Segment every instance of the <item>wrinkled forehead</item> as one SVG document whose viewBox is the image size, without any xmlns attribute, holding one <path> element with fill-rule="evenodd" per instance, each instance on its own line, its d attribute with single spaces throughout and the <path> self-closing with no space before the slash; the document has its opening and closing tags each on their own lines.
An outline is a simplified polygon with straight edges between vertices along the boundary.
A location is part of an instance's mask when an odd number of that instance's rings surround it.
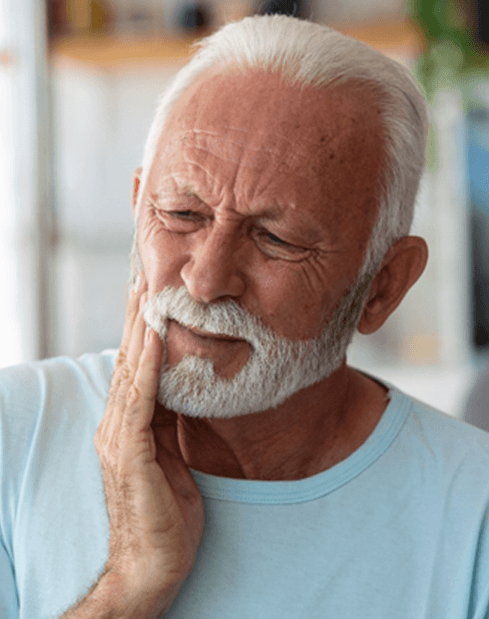
<svg viewBox="0 0 489 619">
<path fill-rule="evenodd" d="M 202 142 L 216 142 L 216 148 L 224 146 L 224 141 L 228 141 L 228 149 L 241 154 L 244 148 L 258 152 L 283 153 L 294 149 L 293 164 L 333 155 L 362 159 L 368 158 L 368 149 L 373 146 L 372 133 L 378 137 L 381 133 L 376 95 L 366 91 L 360 96 L 357 89 L 341 86 L 325 90 L 309 86 L 303 87 L 288 83 L 277 73 L 255 69 L 251 70 L 228 69 L 223 72 L 211 71 L 200 78 L 187 89 L 171 110 L 166 122 L 163 135 L 170 133 L 173 146 L 178 145 L 177 134 L 183 145 Z"/>
<path fill-rule="evenodd" d="M 181 183 L 205 177 L 217 194 L 224 185 L 233 186 L 234 194 L 248 204 L 251 196 L 287 203 L 335 221 L 337 229 L 356 227 L 361 231 L 371 230 L 377 207 L 379 170 L 383 164 L 383 143 L 377 97 L 368 90 L 360 97 L 358 91 L 341 85 L 326 91 L 311 87 L 301 88 L 287 83 L 277 74 L 253 70 L 245 73 L 234 70 L 223 73 L 211 73 L 194 83 L 175 104 L 167 118 L 154 161 L 153 181 L 161 190 L 166 182 L 173 182 L 181 172 Z"/>
<path fill-rule="evenodd" d="M 234 127 L 223 127 L 221 131 L 211 131 L 204 129 L 182 129 L 171 134 L 162 146 L 162 154 L 167 161 L 171 161 L 176 168 L 182 162 L 192 160 L 192 153 L 196 152 L 210 156 L 231 166 L 238 166 L 243 169 L 259 173 L 269 168 L 273 168 L 276 173 L 278 165 L 282 173 L 294 174 L 304 166 L 311 167 L 310 154 L 306 149 L 299 149 L 285 136 L 260 132 L 250 132 Z"/>
</svg>

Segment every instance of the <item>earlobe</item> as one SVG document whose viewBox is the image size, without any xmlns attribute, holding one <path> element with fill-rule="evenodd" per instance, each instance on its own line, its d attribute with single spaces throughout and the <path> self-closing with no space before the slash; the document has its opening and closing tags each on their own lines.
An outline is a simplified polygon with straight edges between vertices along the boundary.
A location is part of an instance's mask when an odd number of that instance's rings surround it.
<svg viewBox="0 0 489 619">
<path fill-rule="evenodd" d="M 133 178 L 132 201 L 132 208 L 133 216 L 136 217 L 136 212 L 138 200 L 140 186 L 142 173 L 142 167 L 136 168 Z"/>
<path fill-rule="evenodd" d="M 371 285 L 369 298 L 358 325 L 359 332 L 366 335 L 373 333 L 381 327 L 390 315 L 399 305 L 408 291 L 420 277 L 424 270 L 428 257 L 428 248 L 425 241 L 421 237 L 408 236 L 399 240 L 389 249 L 383 262 L 382 266 Z"/>
</svg>

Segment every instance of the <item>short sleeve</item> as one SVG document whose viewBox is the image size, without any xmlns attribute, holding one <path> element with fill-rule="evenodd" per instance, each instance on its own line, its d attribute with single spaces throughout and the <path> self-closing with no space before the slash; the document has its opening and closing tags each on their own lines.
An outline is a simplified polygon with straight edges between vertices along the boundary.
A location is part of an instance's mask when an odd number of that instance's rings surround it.
<svg viewBox="0 0 489 619">
<path fill-rule="evenodd" d="M 15 367 L 5 368 L 0 371 L 0 619 L 17 619 L 20 615 L 19 591 L 14 560 L 14 549 L 13 532 L 15 528 L 15 517 L 19 501 L 19 495 L 25 463 L 29 456 L 30 445 L 34 429 L 41 396 L 38 375 L 29 365 L 20 365 Z"/>
<path fill-rule="evenodd" d="M 18 619 L 19 615 L 19 607 L 13 566 L 2 539 L 0 538 L 0 617 L 3 619 Z"/>
<path fill-rule="evenodd" d="M 63 357 L 25 364 L 0 370 L 0 619 L 36 619 L 60 616 L 60 609 L 70 607 L 105 565 L 108 545 L 108 521 L 99 461 L 93 443 L 94 434 L 105 410 L 114 355 L 109 352 L 75 359 Z"/>
</svg>

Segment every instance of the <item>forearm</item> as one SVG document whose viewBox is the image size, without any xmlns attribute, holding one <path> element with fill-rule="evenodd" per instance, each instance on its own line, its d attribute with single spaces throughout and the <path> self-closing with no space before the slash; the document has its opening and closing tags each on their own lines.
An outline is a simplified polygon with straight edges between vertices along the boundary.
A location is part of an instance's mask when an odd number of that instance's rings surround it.
<svg viewBox="0 0 489 619">
<path fill-rule="evenodd" d="M 161 619 L 169 609 L 180 587 L 170 588 L 163 592 L 144 591 L 140 590 L 134 591 L 127 591 L 127 587 L 122 576 L 111 572 L 106 572 L 100 578 L 97 583 L 85 597 L 63 615 L 60 619 Z"/>
</svg>

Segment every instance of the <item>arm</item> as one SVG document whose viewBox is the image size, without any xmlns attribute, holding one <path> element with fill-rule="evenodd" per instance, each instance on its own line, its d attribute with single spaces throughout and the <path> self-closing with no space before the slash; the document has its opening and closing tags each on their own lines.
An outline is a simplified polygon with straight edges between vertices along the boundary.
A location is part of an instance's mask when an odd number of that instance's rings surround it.
<svg viewBox="0 0 489 619">
<path fill-rule="evenodd" d="M 162 343 L 155 332 L 146 328 L 142 312 L 147 296 L 143 279 L 129 301 L 123 337 L 113 377 L 106 411 L 95 437 L 95 445 L 102 468 L 110 528 L 109 557 L 103 573 L 91 591 L 65 615 L 62 619 L 133 619 L 160 618 L 167 612 L 183 583 L 192 570 L 203 530 L 203 513 L 202 500 L 188 468 L 183 460 L 178 443 L 175 414 L 165 410 L 155 402 L 162 357 Z"/>
<path fill-rule="evenodd" d="M 145 587 L 135 587 L 133 583 L 127 583 L 124 575 L 109 571 L 104 571 L 98 581 L 91 589 L 88 594 L 67 612 L 63 614 L 62 619 L 161 619 L 168 610 L 177 594 L 180 587 L 159 592 L 145 591 Z"/>
</svg>

